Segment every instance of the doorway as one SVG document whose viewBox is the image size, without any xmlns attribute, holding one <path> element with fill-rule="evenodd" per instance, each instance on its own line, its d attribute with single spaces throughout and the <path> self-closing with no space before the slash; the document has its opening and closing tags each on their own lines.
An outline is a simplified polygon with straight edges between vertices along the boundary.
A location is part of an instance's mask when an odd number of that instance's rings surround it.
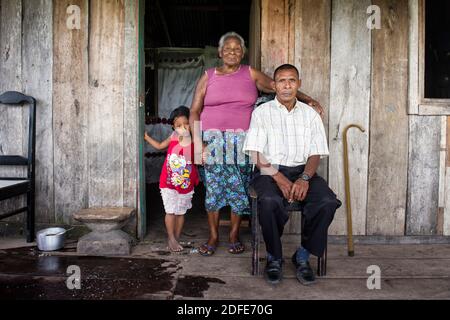
<svg viewBox="0 0 450 320">
<path fill-rule="evenodd" d="M 142 74 L 145 79 L 145 99 L 145 130 L 156 140 L 161 141 L 169 136 L 173 129 L 167 120 L 171 111 L 181 105 L 190 106 L 197 81 L 206 69 L 221 65 L 217 52 L 218 41 L 222 35 L 229 31 L 235 31 L 245 38 L 249 51 L 243 63 L 259 67 L 259 62 L 255 57 L 260 44 L 259 33 L 259 0 L 193 0 L 189 1 L 175 0 L 145 0 L 141 7 L 144 12 L 143 32 L 141 34 L 145 55 Z M 140 230 L 147 230 L 147 235 L 160 236 L 165 235 L 164 218 L 164 209 L 159 189 L 159 177 L 166 153 L 155 149 L 145 142 L 143 149 L 145 180 L 145 196 L 146 215 Z M 199 220 L 207 229 L 206 214 L 204 205 L 205 193 L 205 186 L 201 183 L 195 190 L 192 209 L 188 210 L 185 229 L 189 230 L 189 225 Z M 225 208 L 221 218 L 227 219 Z"/>
</svg>

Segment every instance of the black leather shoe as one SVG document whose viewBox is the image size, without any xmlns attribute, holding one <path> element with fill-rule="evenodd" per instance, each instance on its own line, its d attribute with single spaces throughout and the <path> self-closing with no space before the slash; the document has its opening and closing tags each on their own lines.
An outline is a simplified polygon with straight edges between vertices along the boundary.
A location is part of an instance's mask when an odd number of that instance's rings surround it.
<svg viewBox="0 0 450 320">
<path fill-rule="evenodd" d="M 314 272 L 311 267 L 309 263 L 309 261 L 303 262 L 303 261 L 299 263 L 296 258 L 296 251 L 292 257 L 292 261 L 293 263 L 296 268 L 296 276 L 299 282 L 304 285 L 310 285 L 316 282 Z"/>
<path fill-rule="evenodd" d="M 277 260 L 273 260 L 275 261 L 268 262 L 265 269 L 265 276 L 268 282 L 272 284 L 276 284 L 280 282 L 282 278 L 282 265 L 281 261 Z"/>
</svg>

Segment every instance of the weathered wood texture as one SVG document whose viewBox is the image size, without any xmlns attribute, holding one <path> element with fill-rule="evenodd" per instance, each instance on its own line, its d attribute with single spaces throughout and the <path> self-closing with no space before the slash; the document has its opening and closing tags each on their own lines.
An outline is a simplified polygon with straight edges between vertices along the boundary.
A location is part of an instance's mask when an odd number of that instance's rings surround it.
<svg viewBox="0 0 450 320">
<path fill-rule="evenodd" d="M 444 225 L 445 203 L 445 180 L 446 164 L 447 142 L 447 116 L 441 116 L 440 119 L 441 126 L 440 135 L 441 133 L 440 140 L 439 163 L 439 190 L 438 205 L 437 230 L 437 235 L 444 235 Z"/>
<path fill-rule="evenodd" d="M 120 0 L 90 0 L 89 56 L 89 68 L 88 153 L 89 175 L 89 206 L 123 206 L 123 153 L 124 135 L 123 131 L 124 121 L 123 109 L 124 95 L 124 61 L 125 17 L 124 2 Z"/>
<path fill-rule="evenodd" d="M 290 27 L 289 0 L 262 0 L 261 5 L 262 11 L 261 15 L 262 19 L 261 24 L 261 67 L 261 71 L 272 77 L 275 69 L 280 65 L 288 62 L 289 51 L 294 49 L 289 47 L 289 33 Z"/>
<path fill-rule="evenodd" d="M 432 117 L 410 116 L 409 121 L 409 148 L 408 195 L 406 225 L 406 235 L 430 235 L 437 234 L 437 225 L 439 194 L 440 139 L 441 135 L 441 117 Z"/>
<path fill-rule="evenodd" d="M 249 50 L 249 59 L 250 65 L 258 70 L 262 69 L 261 68 L 261 0 L 252 0 L 250 18 L 250 24 L 249 31 L 250 29 Z"/>
<path fill-rule="evenodd" d="M 445 204 L 443 222 L 443 235 L 446 236 L 450 236 L 450 167 L 447 166 L 446 170 L 445 185 Z"/>
<path fill-rule="evenodd" d="M 72 214 L 80 209 L 88 206 L 88 170 L 87 151 L 88 117 L 88 53 L 87 49 L 88 41 L 88 0 L 64 0 L 54 2 L 54 62 L 53 71 L 54 75 L 53 110 L 54 144 L 54 171 L 55 193 L 55 213 L 57 221 L 72 222 Z M 78 5 L 81 10 L 81 30 L 68 30 L 66 23 L 68 16 L 66 11 L 69 5 Z"/>
<path fill-rule="evenodd" d="M 124 79 L 123 87 L 124 97 L 124 126 L 123 130 L 124 134 L 123 147 L 124 156 L 123 161 L 123 172 L 124 194 L 123 205 L 129 207 L 137 208 L 137 178 L 138 136 L 138 86 L 137 88 L 138 64 L 137 45 L 138 41 L 136 29 L 137 29 L 137 8 L 138 4 L 136 0 L 125 0 L 125 48 Z"/>
<path fill-rule="evenodd" d="M 409 26 L 409 76 L 408 97 L 409 95 L 408 112 L 410 114 L 419 114 L 419 99 L 420 95 L 419 90 L 419 4 L 418 0 L 408 0 Z"/>
<path fill-rule="evenodd" d="M 23 88 L 25 93 L 34 97 L 37 102 L 36 119 L 36 200 L 35 209 L 38 214 L 35 222 L 42 223 L 49 223 L 54 222 L 54 192 L 53 169 L 53 152 L 52 85 L 53 46 L 52 39 L 53 17 L 52 0 L 22 0 L 23 8 L 22 68 Z"/>
<path fill-rule="evenodd" d="M 444 202 L 443 225 L 443 235 L 450 236 L 450 117 L 447 117 L 446 144 L 446 160 L 445 181 L 444 188 L 445 198 Z"/>
<path fill-rule="evenodd" d="M 294 18 L 295 24 L 294 64 L 300 69 L 302 84 L 301 90 L 320 102 L 326 112 L 323 120 L 326 131 L 328 135 L 328 127 L 330 92 L 330 81 L 331 17 L 331 0 L 297 0 L 295 3 L 295 10 L 290 10 L 296 14 Z M 318 174 L 327 180 L 328 178 L 328 158 L 322 159 L 318 170 Z"/>
<path fill-rule="evenodd" d="M 329 143 L 330 147 L 329 168 L 329 185 L 344 204 L 336 213 L 335 218 L 330 228 L 329 233 L 334 235 L 347 234 L 344 169 L 343 164 L 343 131 L 349 124 L 358 124 L 367 130 L 364 134 L 355 129 L 349 132 L 348 141 L 351 202 L 353 217 L 353 233 L 357 235 L 364 235 L 366 230 L 367 182 L 369 145 L 368 138 L 370 95 L 371 32 L 366 26 L 366 9 L 372 3 L 368 0 L 361 1 L 357 0 L 340 0 L 332 2 L 331 43 L 331 82 L 329 116 Z"/>
<path fill-rule="evenodd" d="M 408 118 L 407 114 L 408 78 L 408 0 L 377 0 L 372 3 L 378 5 L 383 13 L 380 30 L 373 30 L 372 83 L 372 93 L 370 135 L 369 177 L 367 219 L 367 235 L 405 235 L 405 210 L 407 187 L 408 141 Z"/>
<path fill-rule="evenodd" d="M 0 0 L 0 93 L 7 91 L 17 91 L 22 92 L 23 88 L 22 83 L 22 43 L 20 40 L 22 36 L 22 0 Z M 8 106 L 0 105 L 0 154 L 17 155 L 27 155 L 26 145 L 27 141 L 26 137 L 28 125 L 27 124 L 26 110 L 22 107 Z M 25 197 L 21 196 L 16 198 L 3 201 L 0 204 L 0 213 L 25 206 Z M 0 176 L 26 176 L 26 170 L 22 167 L 6 167 L 2 166 L 0 169 Z M 17 215 L 1 221 L 24 221 L 23 215 Z"/>
</svg>

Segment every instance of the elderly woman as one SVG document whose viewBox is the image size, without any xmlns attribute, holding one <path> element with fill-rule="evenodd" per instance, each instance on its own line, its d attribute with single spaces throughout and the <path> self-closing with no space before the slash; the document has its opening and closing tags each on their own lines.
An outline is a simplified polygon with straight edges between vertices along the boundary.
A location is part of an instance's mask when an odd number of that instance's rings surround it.
<svg viewBox="0 0 450 320">
<path fill-rule="evenodd" d="M 273 94 L 272 79 L 263 73 L 247 65 L 240 64 L 246 52 L 245 42 L 242 37 L 233 31 L 222 36 L 219 42 L 219 55 L 223 62 L 221 67 L 207 70 L 198 82 L 191 107 L 190 126 L 193 130 L 196 150 L 207 150 L 202 157 L 204 160 L 204 173 L 206 192 L 205 206 L 208 212 L 209 240 L 198 248 L 200 255 L 209 256 L 215 252 L 219 238 L 219 210 L 226 206 L 231 206 L 231 227 L 229 237 L 229 252 L 233 254 L 242 253 L 245 249 L 239 238 L 239 230 L 242 217 L 250 214 L 248 188 L 252 167 L 247 156 L 242 153 L 242 148 L 249 126 L 254 105 L 258 97 L 258 91 Z M 323 110 L 319 103 L 299 91 L 296 97 L 301 101 L 314 107 L 322 115 Z M 200 120 L 201 128 L 197 125 Z"/>
</svg>

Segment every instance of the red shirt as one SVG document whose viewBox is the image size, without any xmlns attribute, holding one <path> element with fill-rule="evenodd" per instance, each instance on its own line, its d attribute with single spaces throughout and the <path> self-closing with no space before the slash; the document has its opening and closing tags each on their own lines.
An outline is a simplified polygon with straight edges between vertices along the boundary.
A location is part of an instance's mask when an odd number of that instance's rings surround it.
<svg viewBox="0 0 450 320">
<path fill-rule="evenodd" d="M 164 163 L 160 177 L 160 188 L 174 189 L 181 194 L 186 194 L 192 191 L 199 182 L 199 175 L 195 165 L 193 162 L 194 146 L 191 142 L 190 146 L 182 147 L 179 142 L 178 135 L 174 133 L 170 142 L 167 153 L 167 156 Z"/>
</svg>

